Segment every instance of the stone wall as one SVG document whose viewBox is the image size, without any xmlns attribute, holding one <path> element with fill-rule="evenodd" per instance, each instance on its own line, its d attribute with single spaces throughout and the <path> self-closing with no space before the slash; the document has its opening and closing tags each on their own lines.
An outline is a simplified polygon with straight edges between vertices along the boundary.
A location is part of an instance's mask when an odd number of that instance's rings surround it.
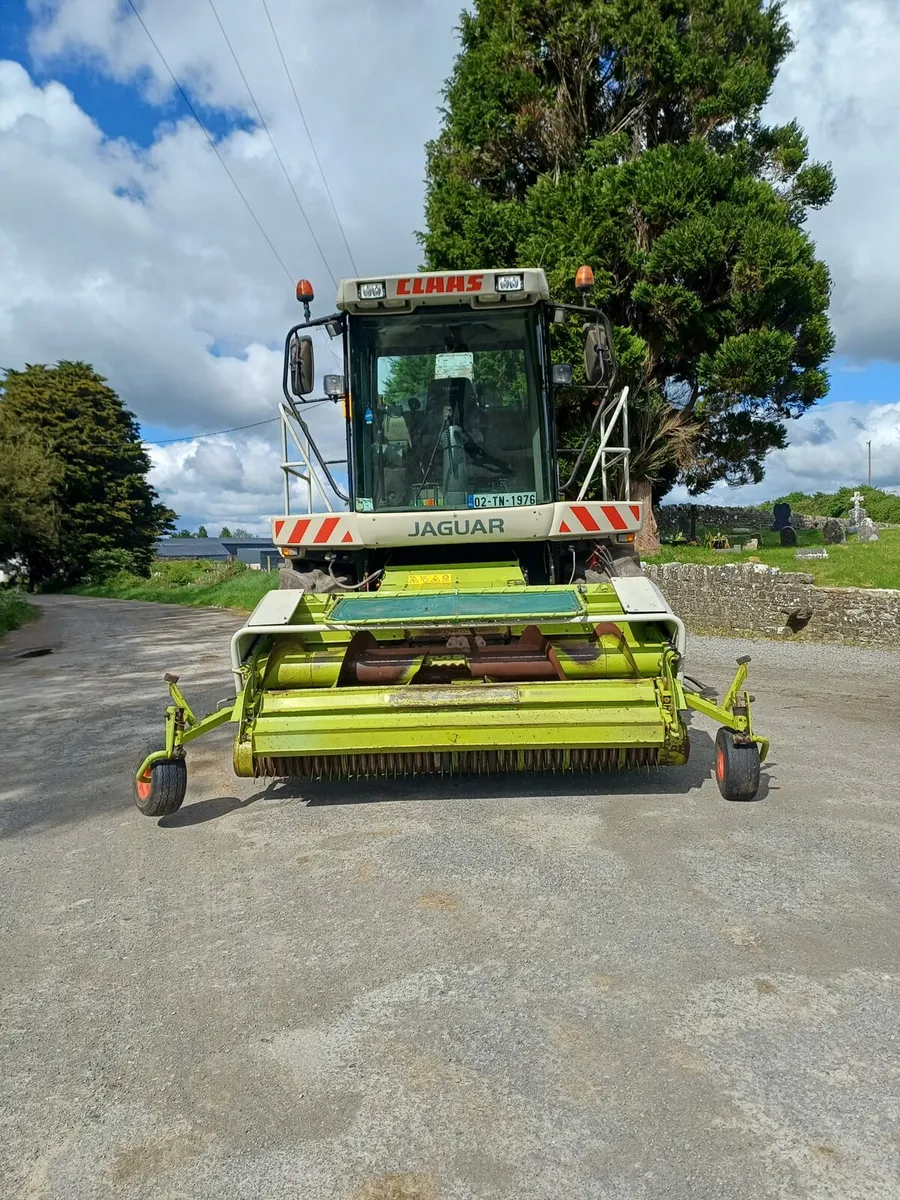
<svg viewBox="0 0 900 1200">
<path fill-rule="evenodd" d="M 664 505 L 655 510 L 660 534 L 669 535 L 679 531 L 686 537 L 690 535 L 692 510 L 695 514 L 695 527 L 699 535 L 704 530 L 721 531 L 730 535 L 734 529 L 750 529 L 754 534 L 771 529 L 773 522 L 773 513 L 749 507 L 730 507 L 706 505 L 676 504 Z"/>
<path fill-rule="evenodd" d="M 643 565 L 646 575 L 657 583 L 674 610 L 691 630 L 743 634 L 752 634 L 900 649 L 900 590 L 816 587 L 811 574 L 782 572 L 777 568 L 752 563 L 712 565 L 672 563 Z"/>
<path fill-rule="evenodd" d="M 695 525 L 698 535 L 705 530 L 722 531 L 730 535 L 734 529 L 749 529 L 755 534 L 771 530 L 773 523 L 773 512 L 749 507 L 729 507 L 705 505 L 676 504 L 664 505 L 655 510 L 659 531 L 664 537 L 680 530 L 685 537 L 689 536 L 691 527 L 691 509 L 696 510 Z M 791 512 L 790 524 L 797 530 L 821 530 L 828 518 Z M 850 518 L 838 518 L 846 529 L 852 525 Z M 899 527 L 878 522 L 878 529 Z"/>
</svg>

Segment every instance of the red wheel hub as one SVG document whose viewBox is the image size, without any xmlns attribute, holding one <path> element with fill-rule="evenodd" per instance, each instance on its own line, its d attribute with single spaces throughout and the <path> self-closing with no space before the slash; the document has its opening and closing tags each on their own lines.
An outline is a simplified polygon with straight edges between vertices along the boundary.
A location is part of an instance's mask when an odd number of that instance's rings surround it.
<svg viewBox="0 0 900 1200">
<path fill-rule="evenodd" d="M 724 751 L 721 747 L 717 749 L 715 766 L 716 776 L 718 780 L 723 781 L 725 777 L 725 756 Z"/>
</svg>

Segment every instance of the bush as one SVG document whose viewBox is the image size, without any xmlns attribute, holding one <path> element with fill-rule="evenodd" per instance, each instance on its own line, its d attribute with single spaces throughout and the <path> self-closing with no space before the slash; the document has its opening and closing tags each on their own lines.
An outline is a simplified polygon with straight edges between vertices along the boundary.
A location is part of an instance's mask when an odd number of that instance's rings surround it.
<svg viewBox="0 0 900 1200">
<path fill-rule="evenodd" d="M 208 586 L 226 582 L 239 576 L 249 569 L 248 565 L 238 560 L 234 559 L 226 561 L 205 563 L 201 575 L 193 580 L 197 586 Z"/>
<path fill-rule="evenodd" d="M 84 582 L 97 584 L 106 582 L 120 575 L 127 575 L 145 579 L 150 572 L 141 569 L 132 552 L 124 549 L 104 549 L 94 551 L 89 557 L 88 568 L 83 577 Z"/>
<path fill-rule="evenodd" d="M 152 565 L 150 578 L 154 586 L 164 588 L 177 588 L 193 583 L 202 572 L 205 564 L 199 560 L 193 559 L 184 560 L 158 560 Z"/>
<path fill-rule="evenodd" d="M 34 608 L 28 604 L 20 590 L 16 588 L 0 588 L 0 635 L 19 627 L 34 618 L 37 614 Z"/>
<path fill-rule="evenodd" d="M 767 503 L 764 507 L 771 508 L 777 503 L 789 503 L 793 512 L 809 516 L 832 517 L 847 517 L 852 513 L 854 492 L 858 490 L 863 498 L 863 504 L 869 517 L 877 522 L 900 524 L 900 497 L 876 488 L 861 486 L 857 488 L 843 488 L 834 493 L 822 493 L 808 494 L 796 492 L 783 496 L 779 500 Z"/>
</svg>

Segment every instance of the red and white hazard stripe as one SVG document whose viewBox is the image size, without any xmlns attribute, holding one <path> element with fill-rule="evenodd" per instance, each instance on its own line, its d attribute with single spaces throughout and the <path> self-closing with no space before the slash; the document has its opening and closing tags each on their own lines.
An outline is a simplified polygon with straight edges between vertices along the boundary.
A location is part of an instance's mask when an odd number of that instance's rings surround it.
<svg viewBox="0 0 900 1200">
<path fill-rule="evenodd" d="M 558 535 L 571 535 L 582 537 L 586 534 L 606 534 L 616 532 L 636 532 L 641 528 L 642 520 L 641 504 L 626 502 L 583 502 L 585 503 L 561 504 L 557 505 L 557 515 L 558 525 L 554 532 Z"/>
<path fill-rule="evenodd" d="M 276 545 L 291 546 L 329 546 L 358 544 L 352 517 L 348 514 L 314 514 L 299 518 L 289 517 L 273 519 L 273 539 Z"/>
</svg>

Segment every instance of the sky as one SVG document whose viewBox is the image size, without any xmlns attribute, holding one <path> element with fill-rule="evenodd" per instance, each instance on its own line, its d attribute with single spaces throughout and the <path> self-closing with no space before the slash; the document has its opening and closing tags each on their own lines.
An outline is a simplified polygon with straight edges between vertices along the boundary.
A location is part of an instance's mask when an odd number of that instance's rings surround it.
<svg viewBox="0 0 900 1200">
<path fill-rule="evenodd" d="M 314 281 L 319 314 L 333 309 L 336 280 L 349 275 L 413 272 L 422 260 L 414 231 L 422 226 L 426 141 L 438 132 L 442 85 L 453 64 L 460 0 L 352 0 L 135 0 L 145 31 L 127 0 L 0 0 L 0 366 L 83 358 L 105 375 L 139 419 L 153 462 L 152 480 L 185 527 L 234 525 L 262 532 L 282 507 L 277 423 L 210 438 L 173 439 L 265 421 L 277 415 L 283 334 L 300 317 L 292 286 L 301 275 Z M 800 120 L 815 158 L 832 162 L 839 183 L 835 201 L 808 224 L 835 280 L 831 316 L 838 339 L 828 399 L 789 427 L 790 446 L 770 456 L 765 482 L 753 488 L 716 487 L 705 498 L 714 503 L 753 503 L 795 490 L 829 490 L 865 480 L 867 444 L 871 440 L 875 485 L 900 488 L 900 206 L 900 4 L 892 0 L 788 0 L 784 7 L 798 45 L 781 71 L 766 114 L 771 121 Z M 342 453 L 342 418 L 327 404 L 311 409 L 310 422 L 329 458 Z M 210 132 L 253 217 L 177 91 L 159 50 Z M 325 336 L 316 348 L 319 371 L 337 370 Z"/>
</svg>

